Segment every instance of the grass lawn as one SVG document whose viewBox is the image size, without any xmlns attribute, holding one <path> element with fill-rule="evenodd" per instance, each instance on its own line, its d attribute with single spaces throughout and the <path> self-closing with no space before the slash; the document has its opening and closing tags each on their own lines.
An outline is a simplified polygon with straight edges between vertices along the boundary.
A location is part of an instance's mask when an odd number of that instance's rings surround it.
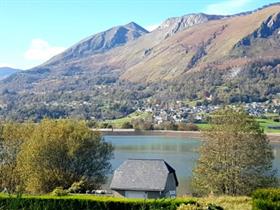
<svg viewBox="0 0 280 210">
<path fill-rule="evenodd" d="M 268 127 L 269 125 L 276 126 L 280 126 L 280 122 L 274 122 L 273 120 L 269 119 L 257 119 L 257 120 L 260 124 L 262 128 L 263 128 L 266 133 L 280 133 L 280 129 L 269 129 Z"/>
<path fill-rule="evenodd" d="M 142 119 L 140 118 L 144 119 L 149 118 L 147 117 L 151 116 L 151 113 L 145 112 L 137 112 L 137 111 L 125 117 L 113 120 L 108 120 L 104 122 L 111 124 L 113 124 L 111 125 L 115 128 L 121 128 L 122 124 L 126 122 L 130 122 L 135 119 Z"/>
<path fill-rule="evenodd" d="M 257 120 L 260 124 L 260 125 L 264 130 L 265 133 L 279 133 L 280 135 L 280 129 L 270 129 L 267 127 L 271 125 L 276 126 L 280 126 L 280 122 L 274 122 L 273 120 L 269 119 L 262 119 L 258 118 Z M 200 130 L 203 130 L 208 128 L 211 126 L 207 123 L 197 123 L 196 125 L 198 126 Z"/>
<path fill-rule="evenodd" d="M 203 130 L 208 128 L 211 126 L 207 123 L 196 123 L 197 127 L 198 125 L 199 130 Z"/>
</svg>

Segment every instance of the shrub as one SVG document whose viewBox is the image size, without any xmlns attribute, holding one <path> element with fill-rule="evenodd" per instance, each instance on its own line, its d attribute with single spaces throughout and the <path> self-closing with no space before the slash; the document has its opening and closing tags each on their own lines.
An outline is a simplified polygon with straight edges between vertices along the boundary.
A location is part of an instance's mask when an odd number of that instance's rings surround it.
<svg viewBox="0 0 280 210">
<path fill-rule="evenodd" d="M 133 128 L 133 125 L 129 122 L 124 122 L 121 127 L 123 129 L 129 129 Z"/>
<path fill-rule="evenodd" d="M 65 196 L 69 194 L 67 190 L 65 190 L 61 187 L 56 187 L 51 193 L 51 195 L 56 196 Z"/>
<path fill-rule="evenodd" d="M 82 192 L 82 193 L 86 191 L 86 183 L 83 179 L 78 182 L 74 182 L 68 190 L 68 192 L 73 193 L 77 193 Z"/>
<path fill-rule="evenodd" d="M 94 209 L 103 210 L 108 210 L 112 209 L 117 210 L 155 210 L 159 209 L 170 210 L 176 210 L 178 206 L 182 204 L 198 206 L 197 202 L 191 199 L 164 199 L 154 200 L 132 199 L 116 198 L 108 197 L 86 196 L 67 196 L 63 197 L 45 196 L 26 196 L 22 197 L 8 196 L 0 196 L 0 209 L 10 210 L 17 209 L 25 209 L 48 210 L 60 210 L 64 209 L 71 210 L 90 210 Z"/>
<path fill-rule="evenodd" d="M 255 191 L 252 196 L 253 198 L 253 209 L 256 210 L 276 210 L 280 209 L 280 188 L 273 188 L 269 189 L 260 189 Z"/>
<path fill-rule="evenodd" d="M 189 204 L 183 204 L 179 206 L 180 207 L 176 209 L 179 210 L 205 210 L 203 209 L 212 210 L 223 210 L 223 208 L 219 206 L 217 206 L 213 204 L 209 204 L 205 206 L 203 205 L 195 204 L 197 205 Z"/>
<path fill-rule="evenodd" d="M 180 122 L 178 125 L 178 130 L 181 131 L 197 131 L 199 130 L 198 126 L 192 123 L 186 123 Z"/>
<path fill-rule="evenodd" d="M 273 119 L 274 122 L 280 122 L 280 119 L 278 118 Z"/>
</svg>

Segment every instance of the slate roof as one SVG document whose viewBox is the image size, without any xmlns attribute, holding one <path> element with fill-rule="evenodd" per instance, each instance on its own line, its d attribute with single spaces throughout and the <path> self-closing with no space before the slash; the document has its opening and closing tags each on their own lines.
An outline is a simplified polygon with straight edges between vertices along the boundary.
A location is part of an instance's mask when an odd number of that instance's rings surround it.
<svg viewBox="0 0 280 210">
<path fill-rule="evenodd" d="M 157 191 L 163 191 L 165 188 L 169 172 L 170 173 L 174 173 L 175 180 L 176 182 L 176 186 L 178 186 L 178 182 L 175 171 L 171 166 L 161 159 L 129 159 L 122 163 L 119 168 L 115 170 L 111 184 L 110 188 L 113 190 L 124 190 Z"/>
</svg>

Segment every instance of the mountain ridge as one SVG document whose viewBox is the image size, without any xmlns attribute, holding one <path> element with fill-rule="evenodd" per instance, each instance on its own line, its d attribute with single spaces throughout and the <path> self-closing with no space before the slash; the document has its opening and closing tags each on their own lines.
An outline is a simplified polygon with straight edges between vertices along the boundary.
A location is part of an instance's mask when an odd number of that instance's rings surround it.
<svg viewBox="0 0 280 210">
<path fill-rule="evenodd" d="M 4 79 L 11 75 L 12 74 L 16 73 L 17 72 L 22 71 L 19 69 L 12 68 L 10 67 L 0 67 L 0 80 Z"/>
<path fill-rule="evenodd" d="M 132 40 L 136 39 L 144 34 L 149 33 L 148 31 L 139 25 L 134 22 L 130 22 L 129 24 L 123 25 L 113 27 L 107 30 L 90 36 L 80 41 L 60 54 L 52 58 L 44 64 L 50 64 L 55 63 L 58 59 L 66 60 L 84 57 L 94 54 L 101 53 L 105 52 L 115 47 L 120 46 Z"/>
<path fill-rule="evenodd" d="M 151 104 L 155 101 L 159 103 L 166 103 L 179 100 L 203 100 L 205 90 L 212 96 L 212 100 L 206 103 L 230 103 L 268 100 L 280 93 L 280 83 L 277 79 L 280 75 L 280 6 L 276 4 L 247 14 L 226 16 L 199 14 L 185 15 L 181 17 L 168 19 L 162 23 L 162 26 L 150 32 L 135 23 L 130 23 L 124 26 L 114 27 L 106 31 L 94 35 L 77 43 L 73 46 L 77 53 L 71 54 L 71 46 L 66 52 L 70 53 L 68 58 L 65 52 L 51 59 L 46 63 L 27 71 L 17 73 L 0 82 L 0 104 L 3 108 L 0 112 L 0 116 L 5 117 L 13 116 L 17 119 L 39 119 L 45 116 L 53 117 L 60 116 L 78 116 L 85 118 L 109 119 L 124 116 L 144 105 Z M 107 45 L 102 42 L 95 42 L 88 48 L 75 48 L 88 41 L 100 36 L 107 33 Z M 117 28 L 127 28 L 126 33 L 120 33 L 123 39 L 129 32 L 129 38 L 114 42 L 114 34 L 119 36 Z M 32 106 L 29 101 L 35 102 Z"/>
</svg>

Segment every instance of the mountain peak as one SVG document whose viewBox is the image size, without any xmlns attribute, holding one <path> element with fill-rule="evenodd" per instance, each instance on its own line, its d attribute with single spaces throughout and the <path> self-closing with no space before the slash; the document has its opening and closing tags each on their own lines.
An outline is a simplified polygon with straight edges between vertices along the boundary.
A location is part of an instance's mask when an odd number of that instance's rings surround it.
<svg viewBox="0 0 280 210">
<path fill-rule="evenodd" d="M 166 36 L 168 37 L 178 32 L 195 25 L 207 22 L 207 21 L 220 19 L 224 17 L 225 16 L 217 15 L 209 15 L 202 13 L 193 13 L 182 16 L 176 17 L 172 17 L 167 19 L 159 26 L 158 30 L 167 30 L 167 32 Z"/>
<path fill-rule="evenodd" d="M 77 59 L 99 53 L 105 52 L 111 49 L 125 44 L 130 41 L 134 40 L 147 33 L 149 33 L 148 31 L 139 25 L 134 22 L 127 23 L 129 24 L 114 27 L 102 32 L 93 35 L 87 38 L 82 40 L 62 53 L 54 57 L 46 63 L 53 63 L 59 61 L 63 61 L 71 59 Z"/>
</svg>

